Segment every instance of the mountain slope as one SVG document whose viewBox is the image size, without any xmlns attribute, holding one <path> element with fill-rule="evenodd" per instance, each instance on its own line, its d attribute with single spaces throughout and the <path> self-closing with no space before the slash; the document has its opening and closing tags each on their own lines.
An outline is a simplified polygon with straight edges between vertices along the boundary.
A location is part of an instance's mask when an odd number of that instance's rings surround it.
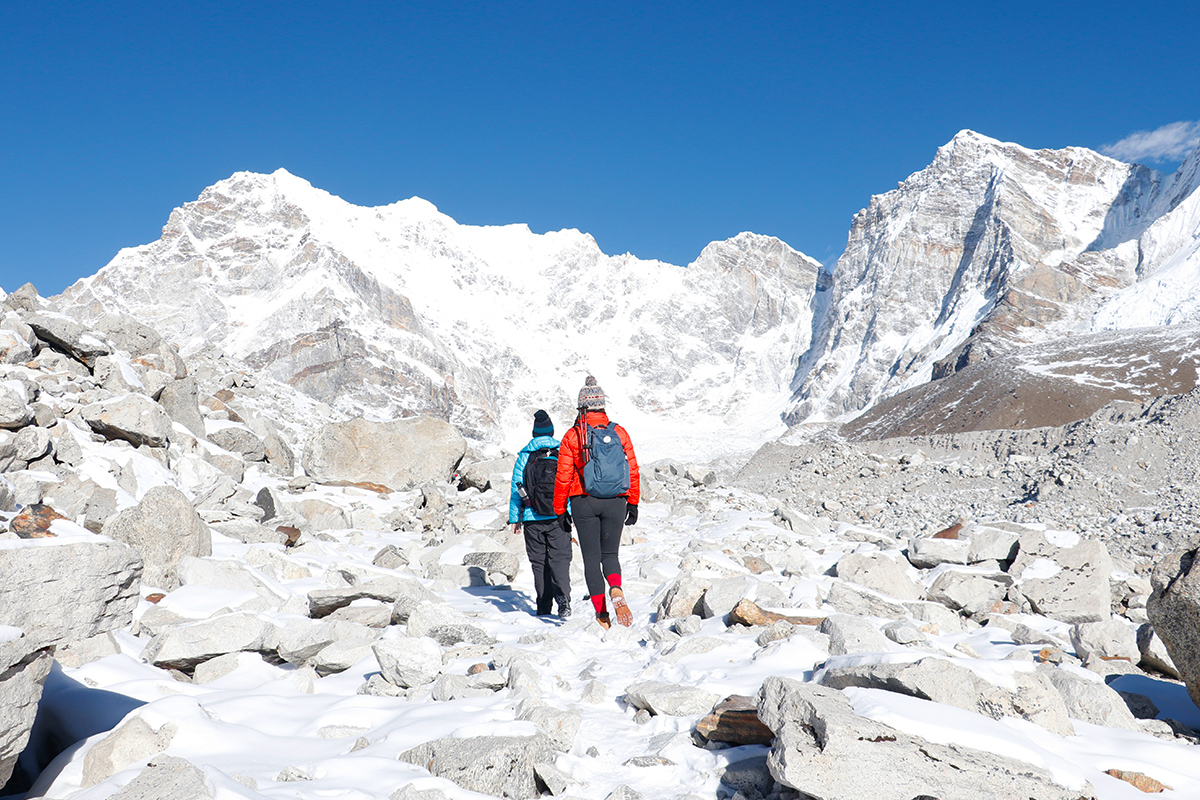
<svg viewBox="0 0 1200 800">
<path fill-rule="evenodd" d="M 476 227 L 458 224 L 418 197 L 380 208 L 358 208 L 281 170 L 271 175 L 238 173 L 172 213 L 160 241 L 123 251 L 96 275 L 78 282 L 56 300 L 62 306 L 94 317 L 111 308 L 141 317 L 187 352 L 214 346 L 346 413 L 378 417 L 428 412 L 446 418 L 479 441 L 526 435 L 533 409 L 545 406 L 564 425 L 573 417 L 574 395 L 587 373 L 596 374 L 623 422 L 655 414 L 675 450 L 685 452 L 699 430 L 721 441 L 730 418 L 743 435 L 758 439 L 782 428 L 779 420 L 799 358 L 808 349 L 820 270 L 819 264 L 776 239 L 749 234 L 710 244 L 688 268 L 602 253 L 590 236 L 570 229 L 537 236 L 524 226 Z"/>
</svg>

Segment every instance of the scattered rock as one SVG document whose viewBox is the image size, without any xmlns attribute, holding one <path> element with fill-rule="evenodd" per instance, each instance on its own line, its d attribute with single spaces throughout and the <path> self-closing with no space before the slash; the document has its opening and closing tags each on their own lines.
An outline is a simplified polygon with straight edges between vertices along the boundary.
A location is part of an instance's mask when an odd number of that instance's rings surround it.
<svg viewBox="0 0 1200 800">
<path fill-rule="evenodd" d="M 447 779 L 465 789 L 487 795 L 522 800 L 539 796 L 534 769 L 535 764 L 552 762 L 554 752 L 545 737 L 540 736 L 514 737 L 492 736 L 438 739 L 418 746 L 400 754 L 400 760 L 420 766 L 436 776 Z"/>
<path fill-rule="evenodd" d="M 657 715 L 678 716 L 688 716 L 710 713 L 720 698 L 719 695 L 700 688 L 655 681 L 644 681 L 627 686 L 625 690 L 625 701 L 634 707 L 647 710 Z"/>
<path fill-rule="evenodd" d="M 176 566 L 183 556 L 210 556 L 212 551 L 210 532 L 183 493 L 171 486 L 159 486 L 149 490 L 137 506 L 119 513 L 107 521 L 102 532 L 104 536 L 130 545 L 138 551 L 144 563 L 143 583 L 169 590 L 179 586 Z"/>
<path fill-rule="evenodd" d="M 466 442 L 457 431 L 446 422 L 428 417 L 414 417 L 388 422 L 371 422 L 361 418 L 347 422 L 329 424 L 322 427 L 308 440 L 302 461 L 306 474 L 320 481 L 339 480 L 380 484 L 394 490 L 406 489 L 432 481 L 447 482 L 466 451 Z"/>
</svg>

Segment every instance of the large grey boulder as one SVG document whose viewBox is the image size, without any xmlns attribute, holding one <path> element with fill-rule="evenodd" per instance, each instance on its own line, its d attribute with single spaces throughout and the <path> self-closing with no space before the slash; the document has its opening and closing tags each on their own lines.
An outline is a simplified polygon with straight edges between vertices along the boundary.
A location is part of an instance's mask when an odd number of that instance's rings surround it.
<svg viewBox="0 0 1200 800">
<path fill-rule="evenodd" d="M 842 614 L 827 616 L 818 627 L 818 632 L 827 635 L 830 643 L 828 652 L 832 655 L 841 655 L 864 652 L 887 652 L 901 649 L 868 621 L 858 617 Z"/>
<path fill-rule="evenodd" d="M 37 544 L 0 548 L 0 622 L 22 628 L 28 641 L 36 647 L 74 643 L 108 631 L 129 626 L 139 598 L 138 589 L 143 565 L 137 551 L 124 544 L 106 540 L 57 542 L 44 539 Z"/>
<path fill-rule="evenodd" d="M 321 618 L 349 605 L 356 600 L 371 599 L 394 604 L 400 597 L 411 596 L 435 599 L 438 598 L 412 578 L 385 575 L 346 587 L 313 590 L 308 593 L 309 615 L 313 618 Z"/>
<path fill-rule="evenodd" d="M 1152 591 L 1147 604 L 1147 612 L 1155 633 L 1160 637 L 1175 668 L 1183 680 L 1194 703 L 1200 706 L 1200 561 L 1196 558 L 1200 550 L 1200 536 L 1195 536 L 1185 545 L 1161 560 L 1153 571 L 1151 577 Z"/>
<path fill-rule="evenodd" d="M 131 765 L 163 751 L 169 746 L 177 730 L 177 725 L 168 723 L 155 730 L 141 716 L 130 717 L 89 748 L 84 758 L 82 786 L 86 788 L 98 784 Z"/>
<path fill-rule="evenodd" d="M 535 763 L 553 762 L 554 752 L 546 737 L 538 735 L 521 737 L 491 736 L 440 739 L 425 743 L 400 754 L 399 759 L 429 770 L 433 775 L 447 779 L 463 788 L 486 795 L 521 800 L 538 797 L 540 793 L 537 786 L 534 771 Z"/>
<path fill-rule="evenodd" d="M 541 733 L 545 735 L 553 748 L 560 752 L 570 752 L 582 722 L 582 717 L 579 712 L 559 709 L 547 705 L 535 704 L 521 709 L 516 717 L 520 720 L 533 722 Z"/>
<path fill-rule="evenodd" d="M 852 582 L 901 601 L 923 599 L 925 590 L 908 575 L 908 562 L 902 563 L 880 552 L 872 553 L 850 553 L 838 560 L 836 567 L 838 577 Z"/>
<path fill-rule="evenodd" d="M 12 381 L 0 382 L 0 429 L 18 429 L 30 424 L 34 418 L 34 413 L 28 403 L 28 396 L 22 383 Z"/>
<path fill-rule="evenodd" d="M 960 610 L 970 617 L 990 611 L 996 604 L 1004 599 L 1013 581 L 1011 577 L 1001 572 L 992 572 L 963 571 L 950 569 L 940 574 L 929 587 L 928 598 L 932 601 L 938 602 L 954 610 Z"/>
<path fill-rule="evenodd" d="M 206 429 L 204 420 L 199 410 L 197 385 L 194 378 L 189 376 L 172 382 L 163 389 L 158 401 L 171 419 L 183 426 L 199 439 L 206 438 Z"/>
<path fill-rule="evenodd" d="M 1073 731 L 1063 700 L 1043 674 L 1035 671 L 1012 673 L 1017 688 L 1011 692 L 979 677 L 971 670 L 948 659 L 929 657 L 907 664 L 871 664 L 822 670 L 818 676 L 818 683 L 837 689 L 856 687 L 881 689 L 953 706 L 997 719 L 1008 716 L 1026 719 L 1060 735 L 1072 735 Z"/>
<path fill-rule="evenodd" d="M 212 800 L 214 795 L 202 771 L 184 759 L 172 756 L 162 755 L 156 757 L 131 781 L 120 790 L 111 796 L 110 800 Z"/>
<path fill-rule="evenodd" d="M 23 316 L 23 321 L 31 327 L 39 339 L 79 360 L 90 368 L 94 366 L 97 357 L 108 354 L 112 351 L 109 345 L 78 322 L 64 315 L 45 311 L 39 311 Z"/>
<path fill-rule="evenodd" d="M 1067 787 L 1057 784 L 1049 771 L 1027 763 L 956 745 L 936 744 L 858 715 L 839 690 L 780 677 L 767 677 L 758 695 L 758 716 L 776 734 L 767 764 L 776 781 L 815 798 L 870 798 L 874 800 L 913 800 L 922 796 L 952 799 L 986 796 L 991 800 L 1076 800 L 1091 793 L 1090 785 Z"/>
<path fill-rule="evenodd" d="M 1069 717 L 1101 726 L 1140 730 L 1137 720 L 1122 697 L 1105 683 L 1100 676 L 1088 677 L 1066 669 L 1041 665 L 1038 671 L 1045 675 L 1063 699 Z"/>
<path fill-rule="evenodd" d="M 148 445 L 152 447 L 163 447 L 167 445 L 173 431 L 171 420 L 164 409 L 155 401 L 142 394 L 132 393 L 86 405 L 80 412 L 82 418 L 93 430 L 110 439 L 124 439 L 135 446 Z"/>
<path fill-rule="evenodd" d="M 1092 654 L 1106 660 L 1120 659 L 1136 665 L 1141 659 L 1135 628 L 1121 617 L 1111 616 L 1105 620 L 1074 625 L 1070 631 L 1070 639 L 1077 657 L 1085 662 Z"/>
<path fill-rule="evenodd" d="M 718 694 L 697 687 L 666 683 L 659 681 L 642 681 L 625 688 L 625 701 L 636 708 L 645 709 L 656 715 L 679 716 L 701 715 L 709 713 L 721 698 Z"/>
<path fill-rule="evenodd" d="M 427 637 L 419 637 L 400 640 L 385 640 L 375 643 L 372 648 L 380 667 L 381 673 L 386 680 L 394 685 L 406 688 L 426 685 L 434 681 L 442 671 L 442 651 L 435 641 Z"/>
<path fill-rule="evenodd" d="M 377 484 L 396 490 L 408 489 L 431 481 L 444 482 L 449 480 L 466 451 L 466 441 L 454 428 L 444 421 L 428 417 L 414 417 L 387 422 L 373 422 L 363 419 L 324 425 L 307 441 L 302 461 L 305 473 L 318 480 Z"/>
<path fill-rule="evenodd" d="M 124 511 L 109 519 L 103 527 L 102 535 L 129 544 L 139 551 L 144 563 L 143 583 L 169 590 L 179 585 L 176 569 L 179 560 L 185 556 L 209 556 L 212 551 L 210 531 L 198 515 L 185 495 L 174 487 L 158 486 L 147 492 L 138 506 Z"/>
<path fill-rule="evenodd" d="M 180 626 L 168 628 L 153 638 L 142 653 L 142 659 L 161 668 L 188 670 L 205 661 L 225 654 L 244 651 L 265 653 L 275 651 L 278 646 L 278 632 L 274 624 L 254 614 L 248 613 L 234 613 Z"/>
<path fill-rule="evenodd" d="M 4 709 L 0 717 L 0 786 L 5 785 L 12 773 L 17 759 L 28 743 L 45 679 L 53 662 L 51 646 L 39 646 L 25 637 L 19 629 L 0 625 L 0 709 Z"/>
<path fill-rule="evenodd" d="M 0 364 L 18 364 L 25 363 L 32 359 L 33 352 L 27 341 L 16 331 L 6 328 L 0 328 Z"/>
<path fill-rule="evenodd" d="M 247 428 L 236 425 L 225 425 L 207 436 L 209 441 L 226 450 L 238 454 L 247 461 L 260 462 L 266 459 L 265 445 L 260 438 Z"/>
<path fill-rule="evenodd" d="M 136 358 L 150 356 L 148 360 L 177 380 L 186 377 L 186 365 L 172 346 L 152 328 L 129 316 L 117 313 L 109 313 L 100 318 L 94 327 L 105 336 L 112 345 Z"/>
<path fill-rule="evenodd" d="M 1111 599 L 1109 581 L 1113 568 L 1111 557 L 1102 542 L 1063 532 L 1031 531 L 1022 535 L 1019 541 L 1019 551 L 1008 571 L 1015 580 L 1017 587 L 1036 612 L 1060 621 L 1073 624 L 1103 620 L 1110 616 Z"/>
</svg>

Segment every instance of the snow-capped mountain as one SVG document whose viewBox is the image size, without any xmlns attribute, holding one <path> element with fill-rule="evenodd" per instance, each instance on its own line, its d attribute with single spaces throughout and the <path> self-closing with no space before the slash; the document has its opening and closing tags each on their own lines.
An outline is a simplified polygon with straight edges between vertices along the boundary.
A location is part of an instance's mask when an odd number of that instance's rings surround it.
<svg viewBox="0 0 1200 800">
<path fill-rule="evenodd" d="M 854 218 L 846 249 L 834 271 L 829 312 L 818 326 L 812 350 L 802 361 L 795 378 L 795 403 L 787 416 L 790 421 L 851 417 L 881 399 L 1013 348 L 1069 334 L 1197 320 L 1199 311 L 1194 288 L 1200 278 L 1200 182 L 1199 157 L 1195 152 L 1171 178 L 1140 165 L 1122 163 L 1082 148 L 1035 151 L 964 131 L 939 150 L 932 164 L 880 196 Z"/>
<path fill-rule="evenodd" d="M 238 173 L 172 213 L 158 242 L 121 251 L 101 272 L 70 287 L 57 301 L 63 308 L 94 317 L 109 309 L 134 314 L 162 332 L 186 354 L 215 347 L 345 413 L 384 417 L 427 412 L 446 418 L 476 440 L 525 439 L 533 409 L 545 406 L 562 426 L 572 419 L 575 395 L 588 373 L 596 375 L 623 424 L 653 413 L 656 435 L 670 440 L 669 453 L 686 453 L 698 434 L 744 448 L 782 430 L 781 418 L 799 360 L 809 347 L 821 265 L 776 239 L 748 233 L 709 245 L 688 268 L 602 253 L 592 238 L 573 229 L 536 235 L 525 226 L 479 227 L 461 225 L 418 197 L 375 209 L 353 206 L 282 170 L 270 175 Z"/>
</svg>

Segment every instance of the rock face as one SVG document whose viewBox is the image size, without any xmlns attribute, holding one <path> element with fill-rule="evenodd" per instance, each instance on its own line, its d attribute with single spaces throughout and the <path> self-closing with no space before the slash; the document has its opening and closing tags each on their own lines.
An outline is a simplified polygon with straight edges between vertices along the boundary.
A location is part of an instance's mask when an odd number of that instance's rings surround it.
<svg viewBox="0 0 1200 800">
<path fill-rule="evenodd" d="M 360 419 L 326 425 L 316 432 L 306 445 L 302 461 L 306 474 L 319 480 L 377 484 L 397 491 L 430 481 L 447 482 L 466 450 L 466 442 L 453 427 L 442 421 L 427 417 L 420 417 L 381 423 Z"/>
<path fill-rule="evenodd" d="M 0 626 L 0 705 L 5 711 L 0 717 L 0 786 L 7 782 L 12 773 L 18 757 L 25 748 L 35 718 L 43 684 L 52 664 L 52 646 L 39 647 L 22 634 L 19 629 Z"/>
<path fill-rule="evenodd" d="M 540 735 L 531 737 L 505 737 L 493 736 L 441 739 L 428 742 L 401 754 L 399 759 L 427 769 L 434 775 L 445 778 L 466 789 L 488 795 L 519 800 L 538 797 L 540 793 L 536 785 L 534 765 L 543 762 L 553 762 L 553 750 L 546 738 Z"/>
<path fill-rule="evenodd" d="M 125 439 L 135 446 L 146 444 L 152 447 L 162 447 L 166 445 L 172 433 L 171 420 L 166 411 L 157 403 L 144 395 L 133 393 L 87 406 L 82 410 L 83 419 L 97 432 L 109 438 Z"/>
<path fill-rule="evenodd" d="M 1112 570 L 1112 561 L 1103 542 L 1092 539 L 1082 539 L 1072 534 L 1060 534 L 1053 540 L 1040 532 L 1031 532 L 1022 536 L 1019 543 L 1019 552 L 1009 571 L 1014 577 L 1021 592 L 1031 602 L 1038 613 L 1072 624 L 1105 620 L 1109 618 L 1111 601 L 1108 583 Z"/>
<path fill-rule="evenodd" d="M 183 556 L 208 556 L 212 553 L 211 534 L 186 497 L 176 489 L 165 485 L 149 490 L 137 507 L 122 512 L 109 520 L 103 527 L 103 535 L 133 546 L 140 553 L 144 563 L 143 582 L 164 589 L 172 589 L 180 585 L 174 569 Z"/>
<path fill-rule="evenodd" d="M 0 622 L 25 630 L 25 638 L 36 646 L 76 643 L 98 634 L 128 626 L 137 603 L 142 564 L 137 552 L 125 544 L 106 540 L 56 542 L 52 539 L 40 546 L 0 546 Z"/>
<path fill-rule="evenodd" d="M 445 419 L 473 438 L 494 438 L 501 431 L 527 427 L 531 409 L 542 407 L 566 418 L 584 373 L 565 375 L 556 365 L 586 363 L 593 341 L 604 341 L 635 392 L 626 392 L 615 379 L 603 384 L 621 402 L 694 421 L 697 413 L 719 416 L 741 407 L 755 392 L 786 399 L 796 360 L 808 347 L 821 266 L 777 239 L 748 233 L 709 245 L 688 268 L 626 256 L 605 256 L 590 236 L 570 229 L 536 236 L 524 226 L 477 228 L 458 224 L 418 197 L 378 208 L 360 208 L 344 202 L 281 170 L 271 175 L 238 173 L 172 213 L 159 242 L 123 251 L 102 272 L 69 288 L 57 301 L 61 310 L 97 319 L 109 310 L 135 315 L 178 345 L 202 334 L 210 344 L 348 415 L 390 418 L 420 413 Z M 532 304 L 554 298 L 555 313 L 527 313 Z M 270 317 L 252 318 L 243 309 L 271 304 Z M 280 287 L 313 287 L 280 301 Z"/>
<path fill-rule="evenodd" d="M 1171 553 L 1156 566 L 1152 575 L 1152 592 L 1146 609 L 1155 632 L 1163 642 L 1174 666 L 1186 684 L 1192 701 L 1200 705 L 1200 560 L 1196 559 L 1200 551 L 1200 537 L 1195 537 L 1183 547 Z"/>
<path fill-rule="evenodd" d="M 877 800 L 911 800 L 918 797 L 966 798 L 979 796 L 980 787 L 987 787 L 988 796 L 994 800 L 1075 800 L 1090 793 L 1090 786 L 1063 787 L 1055 783 L 1050 773 L 1029 764 L 954 745 L 940 745 L 902 732 L 858 715 L 839 691 L 780 677 L 769 677 L 764 683 L 758 698 L 759 717 L 776 735 L 767 763 L 775 780 L 814 798 L 873 798 Z"/>
</svg>

